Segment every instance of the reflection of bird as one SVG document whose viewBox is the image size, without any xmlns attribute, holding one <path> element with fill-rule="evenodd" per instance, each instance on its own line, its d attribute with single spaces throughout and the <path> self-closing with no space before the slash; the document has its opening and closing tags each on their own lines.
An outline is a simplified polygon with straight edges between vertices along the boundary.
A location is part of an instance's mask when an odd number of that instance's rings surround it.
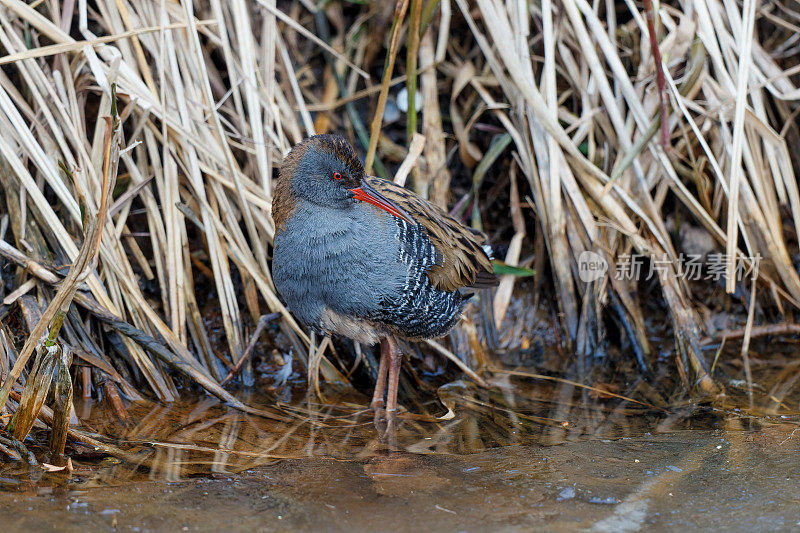
<svg viewBox="0 0 800 533">
<path fill-rule="evenodd" d="M 470 295 L 461 291 L 467 288 L 486 288 L 498 284 L 490 260 L 482 247 L 484 235 L 463 226 L 441 209 L 392 182 L 365 175 L 363 166 L 348 141 L 336 135 L 318 135 L 301 142 L 287 156 L 275 185 L 273 212 L 276 227 L 273 258 L 273 274 L 275 286 L 297 318 L 316 331 L 325 334 L 336 333 L 364 343 L 381 342 L 381 358 L 372 405 L 376 410 L 383 406 L 385 390 L 387 412 L 396 410 L 401 354 L 395 337 L 418 340 L 443 336 L 456 324 Z"/>
</svg>

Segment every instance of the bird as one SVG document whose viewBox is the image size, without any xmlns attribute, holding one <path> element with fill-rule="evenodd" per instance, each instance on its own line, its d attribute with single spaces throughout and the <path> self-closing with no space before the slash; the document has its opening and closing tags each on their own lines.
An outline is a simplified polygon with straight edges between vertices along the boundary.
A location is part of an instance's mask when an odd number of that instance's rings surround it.
<svg viewBox="0 0 800 533">
<path fill-rule="evenodd" d="M 321 335 L 337 334 L 361 343 L 382 345 L 376 383 L 370 406 L 376 413 L 385 408 L 386 414 L 395 414 L 402 357 L 397 338 L 418 341 L 445 336 L 457 323 L 475 290 L 497 286 L 485 234 L 463 225 L 444 210 L 394 182 L 368 175 L 350 142 L 335 133 L 311 136 L 293 147 L 283 161 L 274 184 L 272 214 L 275 225 L 272 255 L 272 274 L 274 286 L 295 318 Z"/>
</svg>

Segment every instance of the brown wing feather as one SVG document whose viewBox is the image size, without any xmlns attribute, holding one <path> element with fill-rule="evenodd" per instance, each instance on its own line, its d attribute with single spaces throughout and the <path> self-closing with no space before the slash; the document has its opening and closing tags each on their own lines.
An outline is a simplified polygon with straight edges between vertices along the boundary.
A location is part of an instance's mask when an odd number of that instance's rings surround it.
<svg viewBox="0 0 800 533">
<path fill-rule="evenodd" d="M 432 267 L 428 274 L 431 281 L 439 290 L 453 291 L 463 287 L 486 288 L 496 286 L 499 278 L 494 274 L 492 264 L 482 247 L 485 237 L 482 233 L 464 226 L 442 209 L 418 196 L 412 192 L 392 182 L 375 177 L 369 176 L 365 178 L 369 185 L 404 209 L 417 223 L 425 229 L 432 243 L 442 256 L 442 264 Z"/>
</svg>

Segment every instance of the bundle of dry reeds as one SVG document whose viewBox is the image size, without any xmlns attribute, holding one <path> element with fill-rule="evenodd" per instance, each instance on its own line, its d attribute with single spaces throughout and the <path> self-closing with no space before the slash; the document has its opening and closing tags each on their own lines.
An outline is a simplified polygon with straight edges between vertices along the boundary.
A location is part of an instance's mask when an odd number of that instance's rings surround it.
<svg viewBox="0 0 800 533">
<path fill-rule="evenodd" d="M 508 243 L 507 266 L 536 267 L 539 278 L 551 275 L 562 340 L 578 353 L 591 354 L 604 339 L 603 315 L 614 314 L 635 357 L 646 367 L 651 351 L 638 294 L 644 284 L 616 275 L 619 263 L 638 253 L 650 264 L 671 319 L 679 372 L 687 389 L 715 390 L 699 340 L 707 325 L 680 264 L 684 227 L 709 237 L 710 251 L 725 252 L 726 289 L 734 292 L 737 261 L 750 266 L 759 255 L 758 283 L 744 282 L 748 340 L 758 300 L 783 312 L 800 305 L 800 280 L 792 263 L 800 217 L 800 199 L 788 142 L 798 142 L 798 15 L 780 3 L 699 0 L 639 5 L 633 2 L 454 0 L 399 0 L 393 3 L 153 0 L 0 0 L 0 265 L 4 265 L 0 287 L 0 370 L 4 378 L 0 406 L 29 405 L 34 417 L 42 403 L 26 399 L 51 345 L 60 347 L 65 368 L 68 352 L 81 364 L 72 367 L 84 390 L 101 389 L 106 397 L 175 399 L 179 394 L 176 376 L 186 376 L 226 402 L 252 411 L 219 385 L 236 371 L 249 381 L 246 346 L 264 314 L 281 313 L 280 327 L 301 360 L 329 381 L 348 381 L 328 342 L 317 348 L 282 306 L 270 280 L 271 196 L 274 171 L 291 146 L 308 135 L 334 130 L 350 135 L 373 171 L 404 183 Z M 502 325 L 518 278 L 508 269 L 493 304 L 494 324 Z M 609 268 L 588 284 L 579 274 L 583 252 L 594 252 Z M 476 340 L 476 324 L 466 321 L 464 336 Z M 111 133 L 106 126 L 109 115 L 120 123 Z M 13 337 L 15 331 L 30 331 L 28 340 Z M 24 366 L 35 351 L 35 370 Z M 8 321 L 23 316 L 29 326 Z"/>
</svg>

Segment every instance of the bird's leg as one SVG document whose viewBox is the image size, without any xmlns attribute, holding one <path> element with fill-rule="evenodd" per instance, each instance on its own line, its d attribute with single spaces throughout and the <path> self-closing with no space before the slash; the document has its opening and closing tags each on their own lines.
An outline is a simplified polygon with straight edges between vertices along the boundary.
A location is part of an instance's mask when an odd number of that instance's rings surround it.
<svg viewBox="0 0 800 533">
<path fill-rule="evenodd" d="M 381 340 L 381 352 L 378 372 L 372 400 L 370 406 L 377 413 L 384 405 L 384 395 L 386 388 L 386 383 L 388 370 L 389 348 L 389 342 L 386 337 Z"/>
<path fill-rule="evenodd" d="M 388 352 L 389 360 L 388 382 L 387 401 L 387 414 L 393 414 L 397 409 L 397 398 L 401 364 L 402 366 L 402 354 L 396 340 L 393 336 L 387 336 L 387 343 L 389 346 Z"/>
</svg>

